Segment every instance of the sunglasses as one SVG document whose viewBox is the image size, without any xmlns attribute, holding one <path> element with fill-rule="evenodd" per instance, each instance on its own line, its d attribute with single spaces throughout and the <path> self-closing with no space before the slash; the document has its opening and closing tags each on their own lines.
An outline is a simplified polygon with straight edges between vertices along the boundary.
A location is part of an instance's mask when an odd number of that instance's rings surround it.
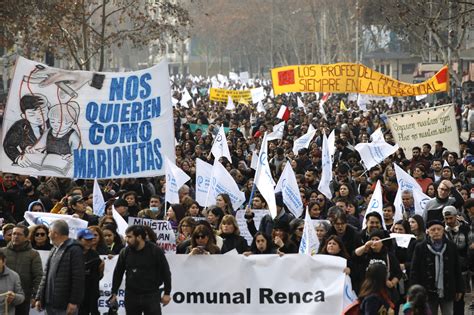
<svg viewBox="0 0 474 315">
<path fill-rule="evenodd" d="M 200 235 L 202 234 L 198 235 L 197 234 L 196 239 L 203 239 L 209 236 L 207 235 Z"/>
<path fill-rule="evenodd" d="M 297 228 L 297 230 L 302 232 L 303 230 L 304 232 L 304 227 L 299 227 L 301 228 Z"/>
<path fill-rule="evenodd" d="M 326 200 L 322 198 L 317 198 L 316 201 L 320 202 L 324 202 Z"/>
<path fill-rule="evenodd" d="M 46 233 L 35 233 L 35 235 L 36 237 L 41 236 L 46 236 Z"/>
</svg>

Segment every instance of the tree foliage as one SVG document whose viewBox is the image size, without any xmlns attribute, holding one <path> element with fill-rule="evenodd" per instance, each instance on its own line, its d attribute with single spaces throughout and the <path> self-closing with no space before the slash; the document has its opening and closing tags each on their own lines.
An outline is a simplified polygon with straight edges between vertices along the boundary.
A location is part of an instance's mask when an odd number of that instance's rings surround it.
<svg viewBox="0 0 474 315">
<path fill-rule="evenodd" d="M 409 43 L 408 47 L 414 52 L 420 54 L 424 60 L 428 60 L 428 52 L 432 51 L 433 59 L 438 59 L 447 65 L 459 60 L 459 53 L 466 43 L 466 32 L 474 17 L 474 5 L 473 1 L 455 0 L 435 0 L 423 1 L 401 0 L 387 0 L 383 1 L 371 0 L 362 0 L 364 22 L 373 25 L 385 25 L 396 33 Z M 456 83 L 460 85 L 461 74 L 450 67 L 450 72 Z"/>
<path fill-rule="evenodd" d="M 187 36 L 185 32 L 190 23 L 189 14 L 180 4 L 165 0 L 144 1 L 126 0 L 16 0 L 5 7 L 7 11 L 5 16 L 4 31 L 0 39 L 0 43 L 8 47 L 14 44 L 18 45 L 26 56 L 31 58 L 49 52 L 60 58 L 65 58 L 73 61 L 78 69 L 90 69 L 92 59 L 98 60 L 98 71 L 103 70 L 105 56 L 107 48 L 114 47 L 120 48 L 124 43 L 128 43 L 134 47 L 142 47 L 156 40 L 160 45 L 164 45 L 166 39 L 171 38 L 175 39 Z"/>
</svg>

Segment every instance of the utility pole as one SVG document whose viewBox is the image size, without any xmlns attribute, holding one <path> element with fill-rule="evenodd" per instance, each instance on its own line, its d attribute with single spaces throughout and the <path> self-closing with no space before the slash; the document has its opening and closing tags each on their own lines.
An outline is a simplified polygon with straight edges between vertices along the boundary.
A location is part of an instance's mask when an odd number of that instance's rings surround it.
<svg viewBox="0 0 474 315">
<path fill-rule="evenodd" d="M 432 34 L 431 27 L 430 25 L 429 36 L 429 48 L 428 52 L 429 54 L 428 59 L 431 64 L 432 60 Z M 432 1 L 430 1 L 429 6 L 429 21 L 431 24 L 432 14 Z"/>
<path fill-rule="evenodd" d="M 274 0 L 271 0 L 271 30 L 270 43 L 271 47 L 270 48 L 270 68 L 273 68 L 274 65 L 273 60 L 273 39 L 274 21 Z"/>
<path fill-rule="evenodd" d="M 360 62 L 359 61 L 359 0 L 356 0 L 356 37 L 355 42 L 356 48 L 355 46 L 356 56 L 356 63 Z"/>
</svg>

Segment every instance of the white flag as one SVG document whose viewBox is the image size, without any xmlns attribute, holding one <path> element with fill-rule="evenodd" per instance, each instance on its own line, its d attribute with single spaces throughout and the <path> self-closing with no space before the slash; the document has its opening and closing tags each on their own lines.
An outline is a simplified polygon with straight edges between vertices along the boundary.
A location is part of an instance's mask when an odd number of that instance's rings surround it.
<svg viewBox="0 0 474 315">
<path fill-rule="evenodd" d="M 257 170 L 258 162 L 258 153 L 257 151 L 253 151 L 252 154 L 251 165 L 250 167 L 255 170 Z"/>
<path fill-rule="evenodd" d="M 93 213 L 99 216 L 103 216 L 105 209 L 105 201 L 99 185 L 97 179 L 94 179 L 93 194 Z"/>
<path fill-rule="evenodd" d="M 201 206 L 206 207 L 206 198 L 208 198 L 208 194 L 212 173 L 213 166 L 210 164 L 198 158 L 196 160 L 196 188 L 195 192 L 196 200 Z"/>
<path fill-rule="evenodd" d="M 383 215 L 383 198 L 381 185 L 380 180 L 378 180 L 376 186 L 369 203 L 367 207 L 363 223 L 363 228 L 367 227 L 366 226 L 366 219 L 368 214 L 372 212 L 376 212 L 379 213 L 382 219 L 382 225 L 385 230 L 386 228 Z"/>
<path fill-rule="evenodd" d="M 374 142 L 384 142 L 384 136 L 381 128 L 380 127 L 374 131 L 370 136 L 371 141 Z"/>
<path fill-rule="evenodd" d="M 297 104 L 298 108 L 302 108 L 304 111 L 304 113 L 306 113 L 306 109 L 304 105 L 304 104 L 301 99 L 297 96 Z"/>
<path fill-rule="evenodd" d="M 250 91 L 252 99 L 252 102 L 255 103 L 262 101 L 265 99 L 265 95 L 263 87 L 260 87 L 252 89 Z"/>
<path fill-rule="evenodd" d="M 431 199 L 425 194 L 424 194 L 421 187 L 415 179 L 401 168 L 398 165 L 394 164 L 394 168 L 397 178 L 398 188 L 394 203 L 395 211 L 394 220 L 401 220 L 403 217 L 403 212 L 404 210 L 402 200 L 402 195 L 403 191 L 411 191 L 413 195 L 415 211 L 415 215 L 416 214 L 422 215 L 427 201 Z"/>
<path fill-rule="evenodd" d="M 229 72 L 229 79 L 234 81 L 238 81 L 239 79 L 239 78 L 238 74 L 233 72 Z"/>
<path fill-rule="evenodd" d="M 271 214 L 273 219 L 276 217 L 277 213 L 276 203 L 274 189 L 275 183 L 270 169 L 268 161 L 267 148 L 267 133 L 265 133 L 260 150 L 259 155 L 259 161 L 257 167 L 256 174 L 254 180 L 256 186 L 267 203 Z"/>
<path fill-rule="evenodd" d="M 282 191 L 283 202 L 294 215 L 297 218 L 301 216 L 303 209 L 303 205 L 298 185 L 295 174 L 291 166 L 290 162 L 287 161 L 284 169 L 275 188 L 275 193 Z"/>
<path fill-rule="evenodd" d="M 225 126 L 221 125 L 214 141 L 211 151 L 214 156 L 215 159 L 218 159 L 223 156 L 227 158 L 230 161 L 232 161 L 225 134 L 224 127 Z"/>
<path fill-rule="evenodd" d="M 117 211 L 113 205 L 112 206 L 112 214 L 115 221 L 117 225 L 117 231 L 119 235 L 124 236 L 126 235 L 126 229 L 128 228 L 128 224 L 125 220 Z"/>
<path fill-rule="evenodd" d="M 391 238 L 395 238 L 396 242 L 399 247 L 408 248 L 410 242 L 412 238 L 416 238 L 415 235 L 411 234 L 405 234 L 391 233 L 390 236 Z"/>
<path fill-rule="evenodd" d="M 210 205 L 215 204 L 215 200 L 218 194 L 225 193 L 229 195 L 232 205 L 233 209 L 235 210 L 239 209 L 241 205 L 246 201 L 245 193 L 240 190 L 237 184 L 233 178 L 222 164 L 216 159 L 214 163 L 211 175 L 209 195 L 206 206 Z"/>
<path fill-rule="evenodd" d="M 233 102 L 232 98 L 229 94 L 228 97 L 228 101 L 225 109 L 228 110 L 235 110 L 235 106 Z"/>
<path fill-rule="evenodd" d="M 262 112 L 265 113 L 266 113 L 266 110 L 263 104 L 262 105 L 262 101 L 258 101 L 257 105 L 257 109 L 256 107 L 258 113 Z"/>
<path fill-rule="evenodd" d="M 179 198 L 178 191 L 186 182 L 190 180 L 190 177 L 182 170 L 178 167 L 170 160 L 165 155 L 166 185 L 165 197 L 165 201 L 172 204 L 179 203 Z"/>
<path fill-rule="evenodd" d="M 281 139 L 283 138 L 285 123 L 285 121 L 283 121 L 278 124 L 274 126 L 273 127 L 273 132 L 269 133 L 267 137 L 267 141 L 278 140 L 276 139 Z"/>
<path fill-rule="evenodd" d="M 306 208 L 306 213 L 304 222 L 304 228 L 303 233 L 300 244 L 299 250 L 299 254 L 304 254 L 313 256 L 317 254 L 320 246 L 319 240 L 317 237 L 316 231 L 310 216 L 309 213 L 308 208 Z"/>
<path fill-rule="evenodd" d="M 293 148 L 293 152 L 296 156 L 298 153 L 299 149 L 304 148 L 308 148 L 310 144 L 311 141 L 316 133 L 316 130 L 309 131 L 308 129 L 308 132 L 302 136 L 298 138 L 294 141 Z"/>
<path fill-rule="evenodd" d="M 380 134 L 376 134 L 373 138 L 377 140 L 370 143 L 360 143 L 355 146 L 355 150 L 358 151 L 365 166 L 368 170 L 380 163 L 386 158 L 396 152 L 399 148 L 398 144 L 393 145 L 393 146 L 387 143 L 383 139 L 380 139 Z"/>
<path fill-rule="evenodd" d="M 330 153 L 331 159 L 332 160 L 334 156 L 336 148 L 335 145 L 335 130 L 332 130 L 327 139 L 328 141 L 328 149 Z"/>
<path fill-rule="evenodd" d="M 318 190 L 330 200 L 332 199 L 332 193 L 330 189 L 330 183 L 333 179 L 332 166 L 332 160 L 329 149 L 329 142 L 327 138 L 325 133 L 323 133 L 322 154 L 322 172 L 320 181 L 318 186 Z"/>
<path fill-rule="evenodd" d="M 181 103 L 180 101 L 181 106 L 186 107 L 184 108 L 189 108 L 188 103 L 191 100 L 193 100 L 191 96 L 186 88 L 184 88 L 182 92 L 182 94 Z"/>
<path fill-rule="evenodd" d="M 352 287 L 351 279 L 349 275 L 345 275 L 344 291 L 343 296 L 343 309 L 344 309 L 355 301 L 357 300 L 357 296 L 353 290 Z"/>
</svg>

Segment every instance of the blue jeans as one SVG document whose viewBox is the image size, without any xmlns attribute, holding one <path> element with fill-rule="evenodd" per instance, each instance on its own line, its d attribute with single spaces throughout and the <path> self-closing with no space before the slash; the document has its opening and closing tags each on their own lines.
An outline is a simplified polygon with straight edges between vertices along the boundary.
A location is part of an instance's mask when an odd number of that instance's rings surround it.
<svg viewBox="0 0 474 315">
<path fill-rule="evenodd" d="M 125 295 L 125 307 L 127 315 L 161 315 L 161 296 L 159 292 L 148 294 L 137 294 L 126 292 Z"/>
</svg>

